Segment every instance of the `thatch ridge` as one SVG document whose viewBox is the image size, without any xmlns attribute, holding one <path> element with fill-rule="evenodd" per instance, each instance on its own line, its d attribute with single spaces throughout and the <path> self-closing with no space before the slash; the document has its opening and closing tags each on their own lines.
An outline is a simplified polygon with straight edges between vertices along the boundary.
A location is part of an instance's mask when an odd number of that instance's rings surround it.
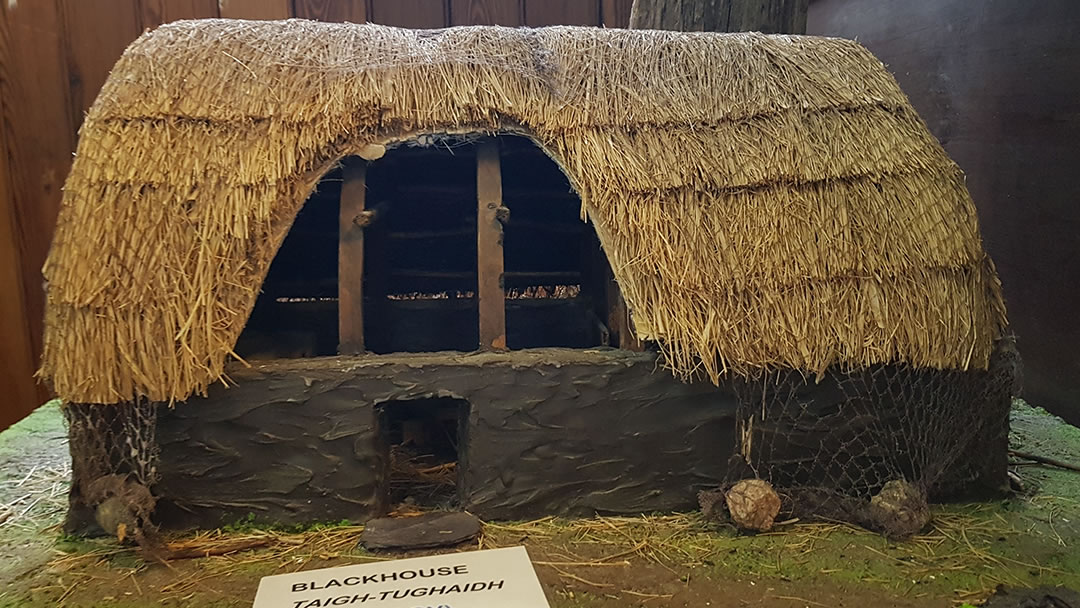
<svg viewBox="0 0 1080 608">
<path fill-rule="evenodd" d="M 369 25 L 211 20 L 169 24 L 143 36 L 124 53 L 86 118 L 45 272 L 49 285 L 43 374 L 68 401 L 111 403 L 135 399 L 180 400 L 218 380 L 274 255 L 302 203 L 328 168 L 369 143 L 399 141 L 425 133 L 510 131 L 528 135 L 560 165 L 580 194 L 634 314 L 639 334 L 663 341 L 669 365 L 683 373 L 787 367 L 815 373 L 834 365 L 852 367 L 897 362 L 932 368 L 984 368 L 1005 321 L 996 275 L 981 245 L 975 212 L 961 173 L 928 131 L 883 65 L 854 41 L 810 37 L 657 32 L 565 27 L 530 29 L 472 27 L 419 31 Z"/>
</svg>

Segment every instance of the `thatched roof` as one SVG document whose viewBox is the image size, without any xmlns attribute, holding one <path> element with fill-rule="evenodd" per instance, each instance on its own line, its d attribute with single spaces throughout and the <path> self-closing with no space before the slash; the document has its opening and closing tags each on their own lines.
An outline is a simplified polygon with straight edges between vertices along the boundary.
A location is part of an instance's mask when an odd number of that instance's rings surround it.
<svg viewBox="0 0 1080 608">
<path fill-rule="evenodd" d="M 431 132 L 513 131 L 530 135 L 566 172 L 596 228 L 642 336 L 663 341 L 668 363 L 679 372 L 793 368 L 814 372 L 833 365 L 857 367 L 888 361 L 935 368 L 983 368 L 1005 321 L 997 279 L 981 245 L 975 212 L 960 171 L 930 134 L 884 66 L 856 42 L 815 37 L 703 34 L 562 27 L 531 29 L 476 27 L 417 32 L 374 25 L 211 20 L 173 23 L 143 36 L 125 52 L 86 118 L 45 273 L 49 282 L 44 375 L 66 401 L 109 403 L 143 397 L 158 400 L 183 399 L 219 379 L 278 246 L 317 180 L 338 160 L 373 142 L 392 142 Z"/>
</svg>

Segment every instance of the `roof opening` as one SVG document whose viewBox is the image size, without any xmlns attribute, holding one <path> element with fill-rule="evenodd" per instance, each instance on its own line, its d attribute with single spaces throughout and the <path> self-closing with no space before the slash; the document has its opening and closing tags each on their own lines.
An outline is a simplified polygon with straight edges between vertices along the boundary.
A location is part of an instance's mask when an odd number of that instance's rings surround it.
<svg viewBox="0 0 1080 608">
<path fill-rule="evenodd" d="M 431 137 L 396 146 L 375 162 L 350 157 L 323 179 L 301 210 L 271 266 L 255 308 L 235 350 L 244 359 L 324 356 L 333 354 L 456 351 L 473 351 L 483 347 L 510 348 L 619 346 L 617 331 L 609 329 L 619 314 L 611 304 L 618 289 L 591 223 L 581 221 L 581 201 L 560 168 L 527 137 Z M 483 327 L 502 333 L 493 341 L 483 338 Z M 484 320 L 493 314 L 500 317 L 494 325 Z"/>
<path fill-rule="evenodd" d="M 539 347 L 591 347 L 609 345 L 606 295 L 609 267 L 591 224 L 582 221 L 580 199 L 559 167 L 528 138 L 508 136 L 498 138 L 504 205 L 509 212 L 504 227 L 504 274 L 507 346 L 512 349 Z"/>
<path fill-rule="evenodd" d="M 365 210 L 373 213 L 363 231 L 363 328 L 365 349 L 373 353 L 451 351 L 473 351 L 478 347 L 476 153 L 473 145 L 447 142 L 433 146 L 403 146 L 389 150 L 384 157 L 366 166 Z"/>
<path fill-rule="evenodd" d="M 271 265 L 250 317 L 233 351 L 246 359 L 293 358 L 336 355 L 338 350 L 338 242 L 339 202 L 342 184 L 342 170 L 337 168 L 326 175 L 297 215 L 292 226 Z"/>
</svg>

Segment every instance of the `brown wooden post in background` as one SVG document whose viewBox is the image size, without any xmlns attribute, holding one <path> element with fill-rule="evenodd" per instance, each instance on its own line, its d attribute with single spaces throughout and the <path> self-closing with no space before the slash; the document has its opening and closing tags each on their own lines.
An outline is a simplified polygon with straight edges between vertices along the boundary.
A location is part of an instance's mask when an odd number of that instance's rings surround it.
<svg viewBox="0 0 1080 608">
<path fill-rule="evenodd" d="M 765 33 L 805 34 L 809 0 L 634 0 L 630 15 L 630 27 L 634 29 L 654 29 L 658 30 L 730 32 L 757 31 Z"/>
<path fill-rule="evenodd" d="M 356 158 L 345 161 L 340 201 L 338 283 L 339 353 L 347 355 L 358 354 L 365 352 L 364 339 L 363 306 L 364 223 L 361 219 L 365 210 L 366 164 L 363 160 Z"/>
<path fill-rule="evenodd" d="M 612 346 L 625 350 L 640 352 L 644 350 L 644 344 L 638 338 L 633 328 L 630 314 L 617 282 L 613 275 L 608 278 L 607 285 L 607 300 L 609 328 L 612 334 Z"/>
<path fill-rule="evenodd" d="M 291 17 L 291 0 L 219 0 L 218 5 L 221 18 L 238 18 L 264 20 L 287 19 Z"/>
<path fill-rule="evenodd" d="M 494 140 L 488 140 L 477 146 L 477 196 L 478 204 L 477 227 L 477 287 L 480 348 L 486 350 L 503 350 L 507 348 L 506 338 L 505 297 L 503 279 L 504 266 L 503 251 L 503 227 L 498 215 L 503 205 L 501 171 L 498 143 Z"/>
</svg>

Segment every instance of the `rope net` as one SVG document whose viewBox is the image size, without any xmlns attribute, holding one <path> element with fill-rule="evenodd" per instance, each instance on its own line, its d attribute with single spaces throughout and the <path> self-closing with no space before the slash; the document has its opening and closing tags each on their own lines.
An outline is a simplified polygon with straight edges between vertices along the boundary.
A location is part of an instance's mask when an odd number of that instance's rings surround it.
<svg viewBox="0 0 1080 608">
<path fill-rule="evenodd" d="M 86 533 L 91 531 L 89 524 L 94 522 L 107 533 L 117 535 L 122 540 L 127 534 L 143 545 L 147 533 L 155 530 L 151 518 L 156 502 L 151 490 L 158 479 L 159 448 L 156 438 L 158 404 L 145 401 L 108 406 L 95 404 L 65 404 L 63 410 L 68 429 L 69 445 L 72 461 L 72 484 L 69 496 L 69 509 L 65 530 L 71 533 Z"/>
<path fill-rule="evenodd" d="M 877 365 L 849 372 L 830 368 L 819 380 L 791 370 L 740 378 L 733 384 L 738 400 L 737 445 L 726 490 L 739 479 L 752 478 L 768 481 L 781 497 L 780 519 L 847 521 L 897 537 L 912 535 L 923 526 L 898 515 L 905 509 L 928 513 L 926 502 L 978 491 L 996 491 L 1007 485 L 1008 413 L 1019 380 L 1020 358 L 1011 341 L 998 342 L 989 369 L 964 371 L 922 369 L 906 365 Z M 892 508 L 879 509 L 888 502 Z"/>
</svg>

